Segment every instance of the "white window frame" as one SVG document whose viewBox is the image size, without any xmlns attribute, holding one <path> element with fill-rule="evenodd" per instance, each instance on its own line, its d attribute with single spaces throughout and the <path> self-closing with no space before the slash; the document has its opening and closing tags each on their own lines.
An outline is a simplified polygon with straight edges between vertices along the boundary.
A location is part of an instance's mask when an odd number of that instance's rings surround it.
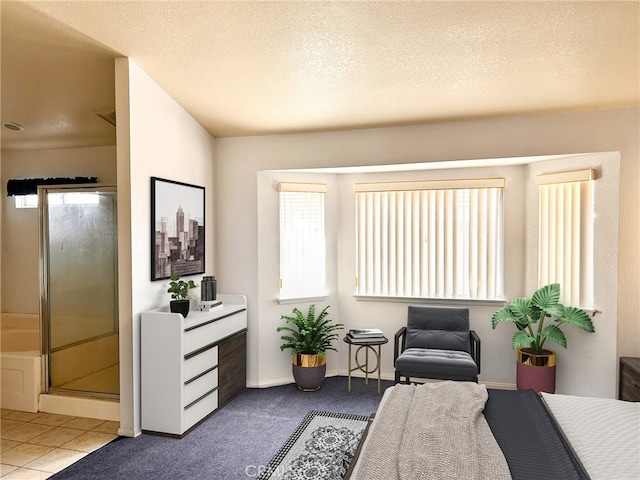
<svg viewBox="0 0 640 480">
<path fill-rule="evenodd" d="M 326 282 L 325 196 L 328 185 L 320 183 L 301 183 L 281 182 L 279 186 L 280 238 L 280 286 L 279 301 L 284 302 L 288 301 L 318 298 L 327 296 Z"/>
<path fill-rule="evenodd" d="M 355 183 L 356 209 L 356 296 L 365 297 L 500 301 L 504 299 L 503 234 L 503 202 L 504 178 L 486 178 L 409 182 Z"/>
<path fill-rule="evenodd" d="M 38 208 L 38 194 L 27 194 L 25 195 L 15 195 L 14 198 L 15 208 L 19 209 L 28 208 Z"/>
</svg>

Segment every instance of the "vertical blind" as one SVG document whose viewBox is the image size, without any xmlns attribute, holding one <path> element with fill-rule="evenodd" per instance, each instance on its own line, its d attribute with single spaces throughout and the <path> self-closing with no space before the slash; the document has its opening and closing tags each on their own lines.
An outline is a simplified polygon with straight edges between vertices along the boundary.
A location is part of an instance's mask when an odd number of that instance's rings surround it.
<svg viewBox="0 0 640 480">
<path fill-rule="evenodd" d="M 357 265 L 356 294 L 370 296 L 480 299 L 497 299 L 503 296 L 503 241 L 502 197 L 504 178 L 449 181 L 385 183 L 377 184 L 355 184 L 357 221 L 356 234 Z"/>
<path fill-rule="evenodd" d="M 580 306 L 584 308 L 593 307 L 593 214 L 592 195 L 594 174 L 591 169 L 554 174 L 540 175 L 536 177 L 539 194 L 538 286 L 542 286 L 551 283 L 561 284 L 562 303 L 569 305 Z"/>
<path fill-rule="evenodd" d="M 325 212 L 324 207 L 325 194 L 327 190 L 326 184 L 280 183 L 279 188 L 280 220 L 280 299 L 287 299 L 312 297 L 326 294 Z"/>
</svg>

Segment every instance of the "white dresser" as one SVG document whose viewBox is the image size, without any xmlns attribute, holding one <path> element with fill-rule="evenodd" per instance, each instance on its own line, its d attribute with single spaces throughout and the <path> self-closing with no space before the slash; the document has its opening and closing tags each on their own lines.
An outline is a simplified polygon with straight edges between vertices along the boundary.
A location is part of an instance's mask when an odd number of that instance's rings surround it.
<svg viewBox="0 0 640 480">
<path fill-rule="evenodd" d="M 246 298 L 242 295 L 217 295 L 224 305 L 209 312 L 191 310 L 186 319 L 180 314 L 172 313 L 166 308 L 141 313 L 141 420 L 143 432 L 183 436 L 199 422 L 215 411 L 223 403 L 228 401 L 246 386 L 246 333 L 247 325 Z"/>
</svg>

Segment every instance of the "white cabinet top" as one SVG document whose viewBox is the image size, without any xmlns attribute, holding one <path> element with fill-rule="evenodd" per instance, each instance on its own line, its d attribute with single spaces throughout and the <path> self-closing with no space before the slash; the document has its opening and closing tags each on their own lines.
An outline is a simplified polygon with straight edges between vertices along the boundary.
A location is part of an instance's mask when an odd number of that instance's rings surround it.
<svg viewBox="0 0 640 480">
<path fill-rule="evenodd" d="M 247 301 L 245 295 L 238 295 L 222 294 L 217 296 L 217 299 L 222 301 L 222 305 L 214 308 L 209 311 L 199 311 L 194 308 L 190 309 L 187 318 L 183 319 L 181 314 L 170 312 L 169 307 L 167 306 L 151 310 L 143 313 L 164 314 L 180 317 L 183 322 L 183 327 L 185 331 L 190 330 L 208 322 L 215 321 L 247 309 Z"/>
</svg>

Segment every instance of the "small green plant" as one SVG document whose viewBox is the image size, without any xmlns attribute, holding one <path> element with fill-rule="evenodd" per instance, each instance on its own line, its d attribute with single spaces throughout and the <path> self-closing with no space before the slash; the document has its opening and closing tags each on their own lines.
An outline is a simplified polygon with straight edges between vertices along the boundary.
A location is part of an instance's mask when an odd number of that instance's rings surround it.
<svg viewBox="0 0 640 480">
<path fill-rule="evenodd" d="M 170 285 L 167 292 L 171 294 L 171 300 L 180 300 L 187 299 L 189 289 L 196 288 L 197 285 L 191 280 L 187 281 L 181 280 L 181 275 L 172 275 L 170 278 Z"/>
<path fill-rule="evenodd" d="M 293 324 L 295 328 L 288 326 L 282 326 L 277 328 L 277 332 L 288 332 L 280 338 L 285 342 L 280 346 L 281 352 L 290 347 L 293 354 L 317 354 L 323 356 L 326 350 L 338 350 L 332 346 L 332 342 L 338 338 L 336 331 L 340 330 L 344 328 L 344 324 L 332 324 L 328 317 L 328 306 L 323 309 L 316 317 L 315 312 L 315 305 L 310 305 L 306 316 L 297 308 L 293 308 L 293 315 L 288 316 L 284 315 L 280 317 L 287 322 Z"/>
<path fill-rule="evenodd" d="M 585 311 L 577 307 L 565 306 L 559 302 L 561 289 L 558 283 L 546 285 L 535 291 L 531 298 L 522 297 L 514 299 L 509 305 L 496 311 L 492 317 L 492 325 L 494 330 L 499 322 L 506 321 L 514 323 L 517 329 L 512 338 L 512 346 L 514 350 L 528 346 L 534 354 L 542 352 L 546 339 L 565 348 L 567 347 L 566 337 L 560 328 L 561 324 L 570 324 L 578 327 L 588 332 L 594 332 L 593 323 Z M 551 320 L 555 323 L 544 324 L 547 319 Z"/>
</svg>

